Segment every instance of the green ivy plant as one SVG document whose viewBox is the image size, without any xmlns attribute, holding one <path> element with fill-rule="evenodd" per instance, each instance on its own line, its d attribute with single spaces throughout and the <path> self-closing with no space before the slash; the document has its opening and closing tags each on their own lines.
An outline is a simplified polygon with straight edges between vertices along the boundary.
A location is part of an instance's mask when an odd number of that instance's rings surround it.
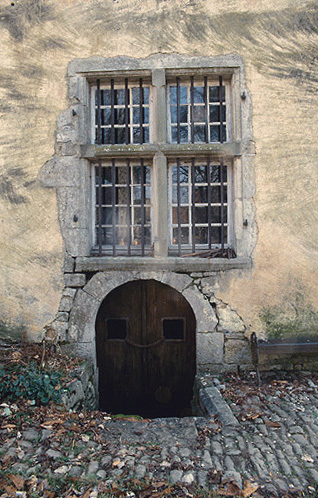
<svg viewBox="0 0 318 498">
<path fill-rule="evenodd" d="M 37 405 L 47 405 L 50 401 L 59 402 L 61 398 L 59 387 L 62 375 L 62 372 L 44 371 L 33 362 L 28 365 L 19 365 L 0 366 L 0 399 L 7 399 L 13 401 L 21 397 L 32 401 Z"/>
</svg>

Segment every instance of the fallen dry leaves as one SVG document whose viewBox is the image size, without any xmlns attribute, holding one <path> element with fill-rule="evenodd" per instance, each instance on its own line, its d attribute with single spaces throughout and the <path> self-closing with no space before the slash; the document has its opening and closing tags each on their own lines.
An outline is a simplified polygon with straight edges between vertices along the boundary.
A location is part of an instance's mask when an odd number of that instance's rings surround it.
<svg viewBox="0 0 318 498">
<path fill-rule="evenodd" d="M 218 492 L 221 496 L 240 497 L 247 498 L 257 491 L 259 487 L 257 484 L 249 482 L 245 479 L 242 490 L 235 481 L 230 481 L 224 482 L 220 488 L 219 487 Z"/>
</svg>

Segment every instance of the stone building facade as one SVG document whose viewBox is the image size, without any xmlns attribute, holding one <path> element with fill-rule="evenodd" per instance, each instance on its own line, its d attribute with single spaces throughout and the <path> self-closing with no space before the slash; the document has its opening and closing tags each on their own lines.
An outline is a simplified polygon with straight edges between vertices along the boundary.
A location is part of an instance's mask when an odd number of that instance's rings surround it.
<svg viewBox="0 0 318 498">
<path fill-rule="evenodd" d="M 317 122 L 314 111 L 317 104 L 317 1 L 234 0 L 230 2 L 199 0 L 164 1 L 78 0 L 18 0 L 0 4 L 2 66 L 0 107 L 2 123 L 0 204 L 2 212 L 0 316 L 3 323 L 26 328 L 30 340 L 41 340 L 44 335 L 63 344 L 66 349 L 96 361 L 95 320 L 102 303 L 119 285 L 140 280 L 161 282 L 181 293 L 190 305 L 196 318 L 196 369 L 217 372 L 251 367 L 248 338 L 253 330 L 263 337 L 282 337 L 317 334 Z M 118 171 L 123 164 L 132 172 L 135 164 L 149 164 L 151 175 L 149 199 L 138 199 L 144 209 L 143 222 L 126 221 L 131 240 L 119 244 L 121 224 L 105 211 L 123 208 L 116 196 L 122 183 L 112 177 L 111 202 L 101 200 L 108 187 L 98 179 L 109 170 Z M 195 198 L 201 187 L 212 193 L 214 180 L 197 181 L 194 172 L 215 166 L 227 172 L 226 180 L 218 178 L 219 198 Z M 137 220 L 140 205 L 126 199 L 127 212 Z M 186 193 L 182 194 L 181 167 L 191 174 Z M 127 190 L 145 186 L 131 179 Z M 134 105 L 134 91 L 145 97 Z M 145 235 L 134 238 L 141 225 Z M 302 368 L 304 360 L 296 360 L 296 365 Z"/>
</svg>

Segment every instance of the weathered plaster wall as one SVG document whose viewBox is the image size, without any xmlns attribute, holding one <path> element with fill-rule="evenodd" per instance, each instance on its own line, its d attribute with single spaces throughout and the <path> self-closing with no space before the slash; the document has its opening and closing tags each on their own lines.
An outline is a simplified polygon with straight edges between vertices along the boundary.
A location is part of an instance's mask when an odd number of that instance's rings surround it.
<svg viewBox="0 0 318 498">
<path fill-rule="evenodd" d="M 266 322 L 294 323 L 306 329 L 312 328 L 318 305 L 317 269 L 318 265 L 317 190 L 318 125 L 316 120 L 318 69 L 318 2 L 306 0 L 196 0 L 178 0 L 171 2 L 159 0 L 67 0 L 0 0 L 0 102 L 1 124 L 0 157 L 0 200 L 1 222 L 0 257 L 0 319 L 28 324 L 35 338 L 57 312 L 62 290 L 63 243 L 59 228 L 55 189 L 44 188 L 38 180 L 38 174 L 42 166 L 54 154 L 54 130 L 58 114 L 68 107 L 66 81 L 67 64 L 74 59 L 97 55 L 108 57 L 119 55 L 144 57 L 157 52 L 193 55 L 212 55 L 237 53 L 244 58 L 248 88 L 251 93 L 253 105 L 253 128 L 257 154 L 255 159 L 256 219 L 258 226 L 258 239 L 252 270 L 233 270 L 222 274 L 216 285 L 217 297 L 237 311 L 249 328 L 266 331 Z"/>
</svg>

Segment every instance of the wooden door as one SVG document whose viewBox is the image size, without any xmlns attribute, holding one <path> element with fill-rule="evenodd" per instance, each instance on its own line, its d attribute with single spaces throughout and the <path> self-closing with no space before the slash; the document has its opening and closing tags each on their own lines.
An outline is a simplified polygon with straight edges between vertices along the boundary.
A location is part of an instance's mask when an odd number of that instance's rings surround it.
<svg viewBox="0 0 318 498">
<path fill-rule="evenodd" d="M 189 304 L 181 294 L 165 284 L 152 280 L 140 280 L 125 284 L 117 288 L 108 295 L 101 305 L 96 320 L 96 335 L 97 357 L 99 372 L 99 392 L 101 409 L 115 413 L 134 413 L 149 417 L 160 416 L 175 416 L 191 401 L 195 372 L 195 317 Z"/>
</svg>

